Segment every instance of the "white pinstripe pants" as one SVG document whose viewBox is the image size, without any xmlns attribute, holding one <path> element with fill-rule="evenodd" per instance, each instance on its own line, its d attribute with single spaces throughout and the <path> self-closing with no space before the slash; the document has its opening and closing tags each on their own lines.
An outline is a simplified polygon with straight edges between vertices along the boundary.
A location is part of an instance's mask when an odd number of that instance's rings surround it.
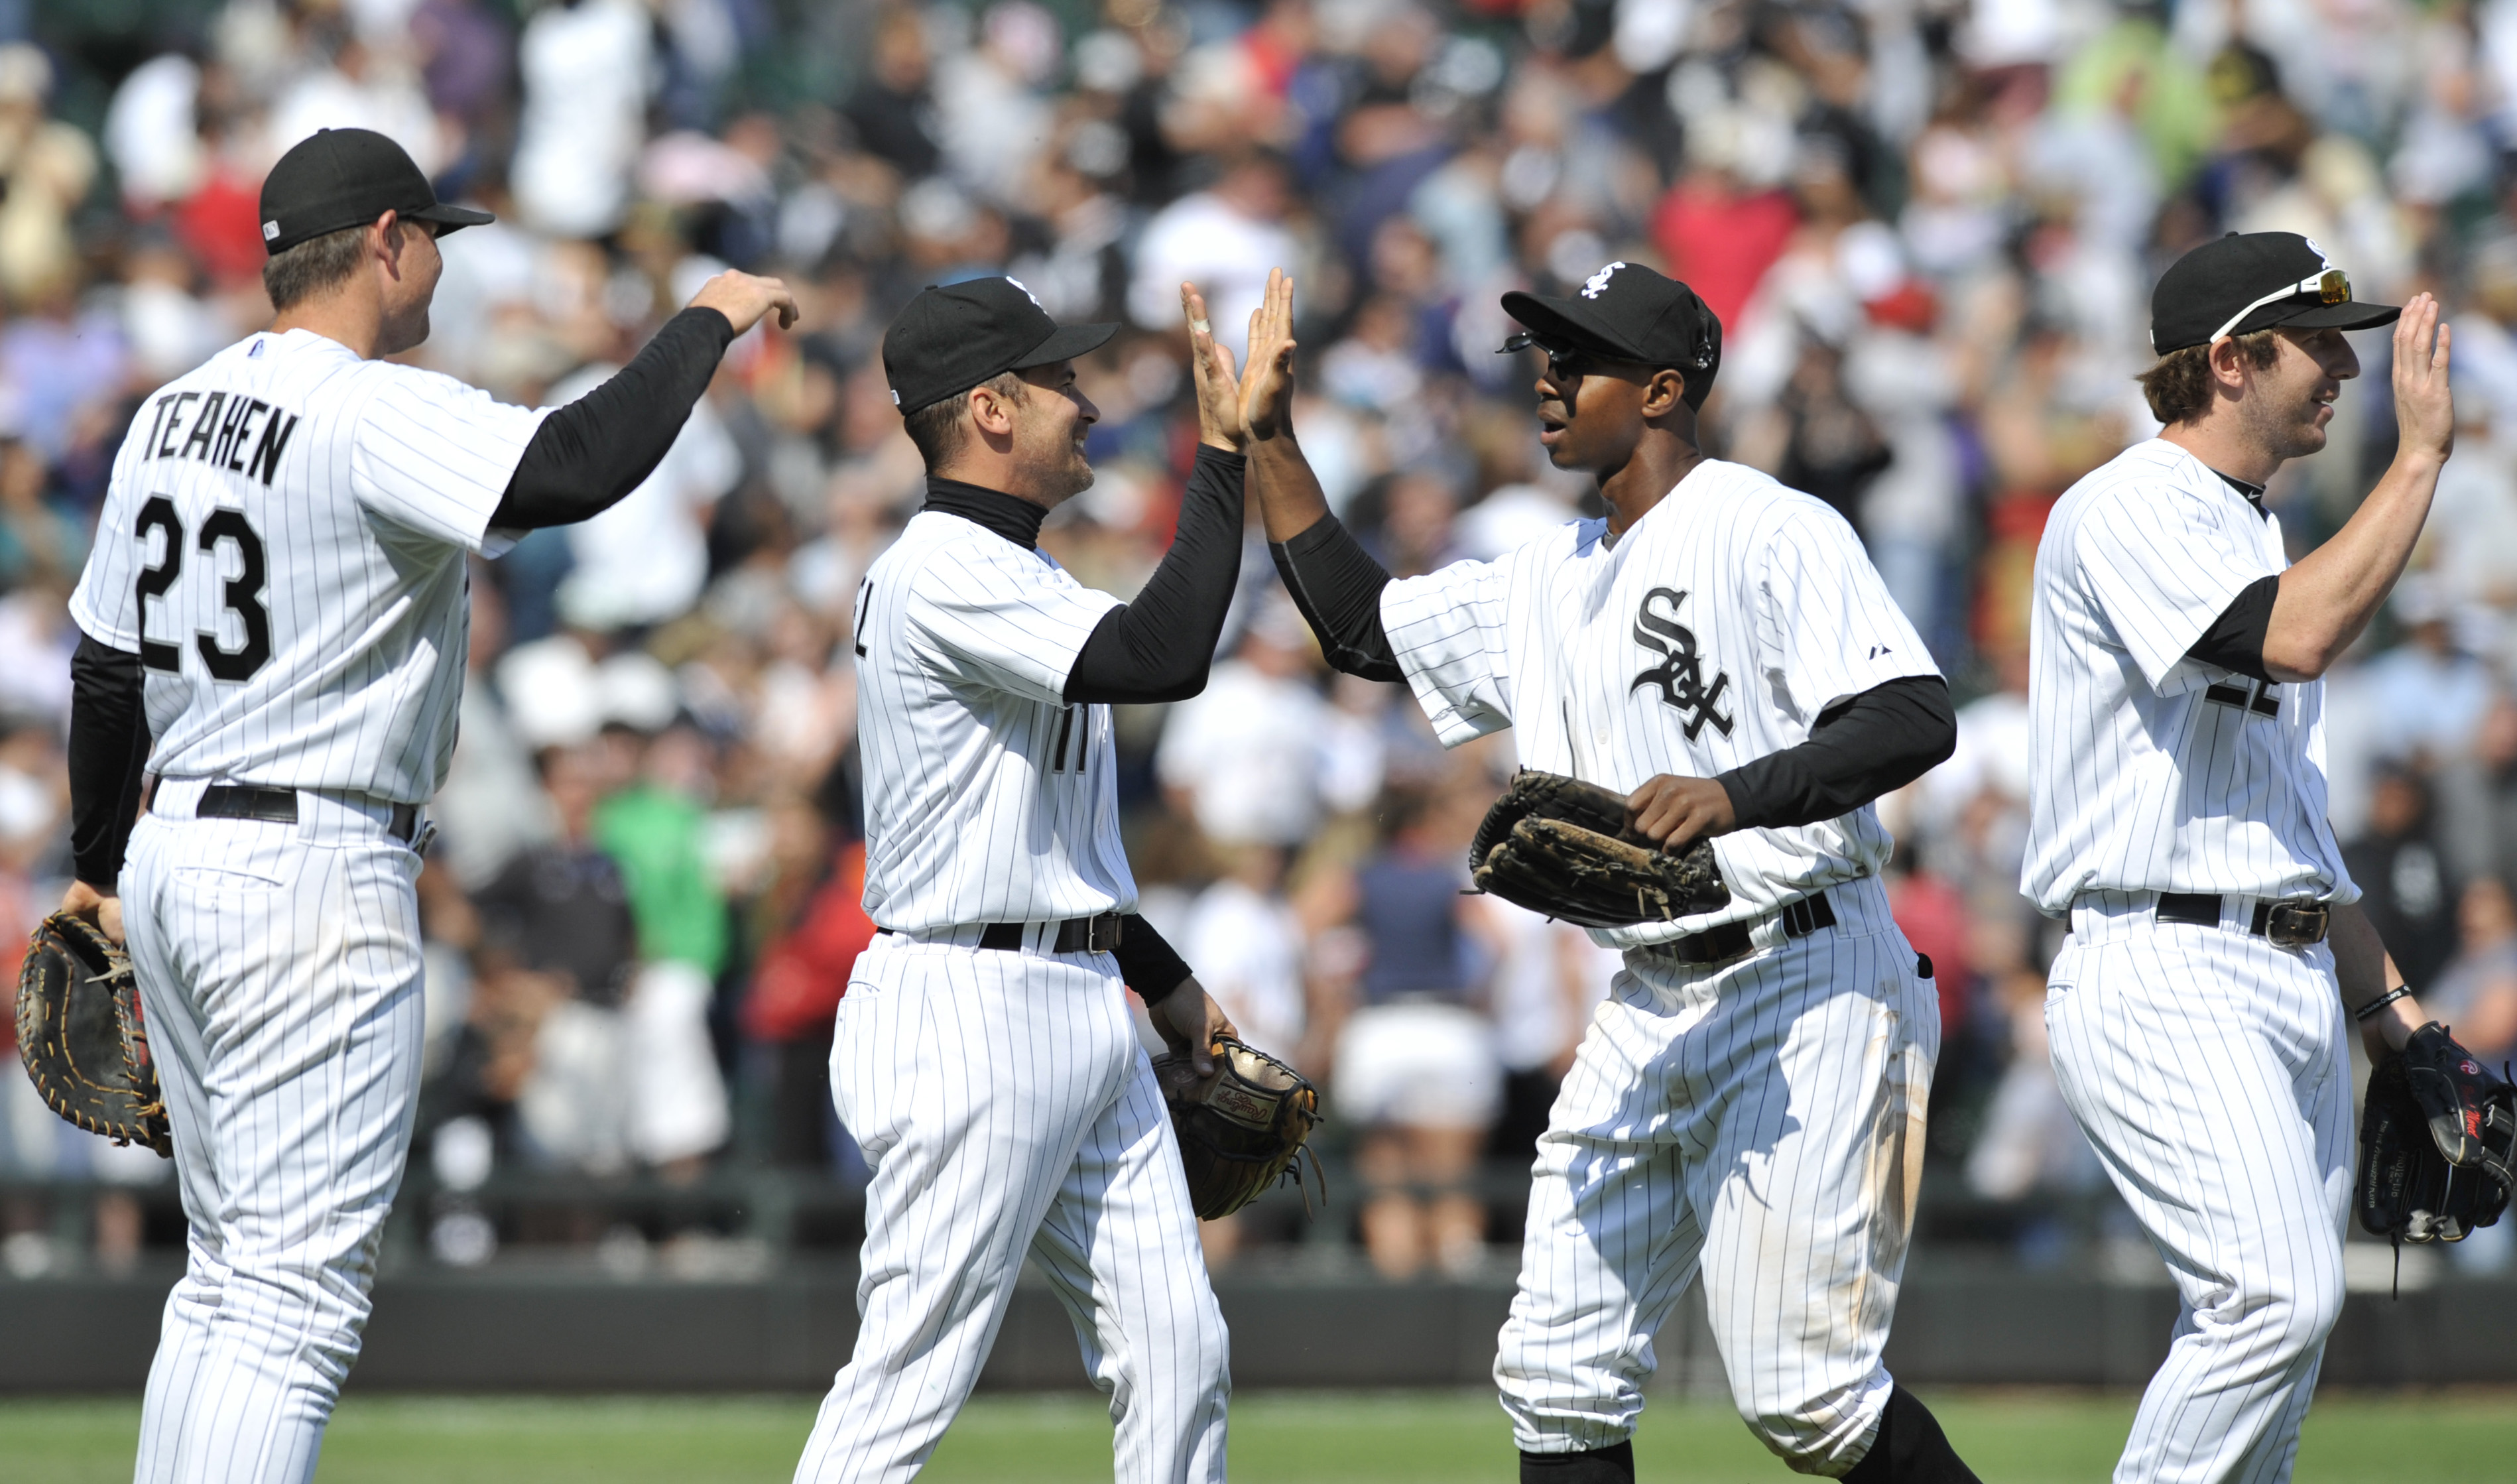
<svg viewBox="0 0 2517 1484">
<path fill-rule="evenodd" d="M 134 832 L 120 882 L 126 927 L 173 1131 L 181 1195 L 190 1225 L 187 1270 L 170 1294 L 146 1394 L 136 1475 L 139 1484 L 289 1484 L 313 1478 L 325 1424 L 362 1341 L 378 1237 L 403 1172 L 415 1105 L 423 1034 L 416 856 L 357 808 L 302 793 L 300 825 L 188 818 L 196 784 L 161 783 L 156 803 L 176 817 L 144 816 Z"/>
<path fill-rule="evenodd" d="M 1689 968 L 1644 951 L 1631 952 L 1586 1036 L 1538 1148 L 1518 1290 L 1500 1339 L 1495 1378 L 1521 1451 L 1555 1454 L 1611 1446 L 1633 1434 L 1654 1361 L 1651 1341 L 1699 1269 L 1706 1285 L 1710 1325 L 1742 1418 L 1795 1470 L 1840 1477 L 1865 1454 L 1893 1383 L 1880 1359 L 1901 1274 L 1920 1176 L 1928 1087 L 1939 1045 L 1938 1000 L 1873 880 L 1833 890 L 1840 925 L 1716 969 Z"/>
<path fill-rule="evenodd" d="M 872 1167 L 855 1351 L 825 1400 L 794 1476 L 798 1484 L 907 1480 L 917 1475 L 971 1389 L 1004 1316 L 1027 1253 L 1072 1316 L 1089 1376 L 1110 1400 L 1120 1484 L 1223 1479 L 1228 1336 L 1210 1286 L 1168 1115 L 1108 955 L 991 952 L 882 936 L 859 958 L 837 1016 L 832 1065 L 835 1107 Z"/>
<path fill-rule="evenodd" d="M 2168 1267 L 2183 1300 L 2169 1354 L 2148 1388 L 2113 1478 L 2123 1483 L 2275 1484 L 2288 1477 L 2325 1339 L 2343 1305 L 2342 1240 L 2352 1181 L 2351 1090 L 2344 1017 L 2326 947 L 2287 952 L 2239 931 L 2076 912 L 2072 936 L 2051 969 L 2046 1012 L 2057 1080 L 2067 1103 Z"/>
</svg>

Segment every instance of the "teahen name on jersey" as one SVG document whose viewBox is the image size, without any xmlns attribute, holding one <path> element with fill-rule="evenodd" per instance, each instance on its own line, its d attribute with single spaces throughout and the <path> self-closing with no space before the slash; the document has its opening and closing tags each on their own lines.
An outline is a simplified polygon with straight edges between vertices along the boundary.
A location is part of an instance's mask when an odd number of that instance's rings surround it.
<svg viewBox="0 0 2517 1484">
<path fill-rule="evenodd" d="M 281 455 L 299 421 L 298 415 L 246 395 L 187 390 L 165 394 L 154 400 L 149 435 L 143 445 L 149 459 L 192 458 L 254 478 L 269 488 Z"/>
</svg>

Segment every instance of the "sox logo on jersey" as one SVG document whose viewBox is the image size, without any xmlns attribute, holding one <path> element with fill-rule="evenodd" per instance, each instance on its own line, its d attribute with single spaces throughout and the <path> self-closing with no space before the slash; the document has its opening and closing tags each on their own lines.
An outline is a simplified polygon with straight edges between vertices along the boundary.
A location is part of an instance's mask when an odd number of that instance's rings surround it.
<svg viewBox="0 0 2517 1484">
<path fill-rule="evenodd" d="M 338 343 L 303 330 L 249 337 L 152 397 L 118 452 L 94 549 L 69 607 L 85 634 L 142 659 L 155 790 L 130 841 L 118 890 L 171 1124 L 193 1258 L 170 1298 L 144 1408 L 137 1477 L 146 1484 L 200 1478 L 300 1479 L 310 1475 L 338 1387 L 359 1350 L 375 1248 L 409 1141 L 424 1027 L 413 843 L 405 824 L 440 784 L 451 748 L 466 642 L 468 554 L 504 548 L 486 528 L 540 417 L 436 374 L 360 357 Z M 212 785 L 253 785 L 293 812 L 294 821 L 197 817 Z"/>
<path fill-rule="evenodd" d="M 1501 1337 L 1495 1375 L 1520 1449 L 1546 1454 L 1611 1446 L 1633 1431 L 1654 1335 L 1699 1267 L 1739 1410 L 1770 1446 L 1807 1470 L 1839 1475 L 1858 1457 L 1894 1386 L 1879 1361 L 1901 1263 L 1920 1154 L 1924 1097 L 1938 1046 L 1937 1000 L 1892 918 L 1876 875 L 1891 843 L 1867 806 L 1815 826 L 1739 830 L 1712 841 L 1733 901 L 1714 914 L 1593 933 L 1628 952 L 1560 1093 L 1535 1170 L 1519 1290 Z M 1522 763 L 1630 791 L 1659 773 L 1709 778 L 1805 740 L 1827 705 L 1901 677 L 1936 673 L 1842 518 L 1749 468 L 1707 459 L 1614 540 L 1600 520 L 1571 524 L 1489 563 L 1467 562 L 1384 589 L 1383 623 L 1413 691 L 1446 744 L 1511 726 Z M 1657 946 L 1728 922 L 1749 927 L 1750 954 L 1715 966 L 1685 965 Z M 1834 923 L 1794 936 L 1787 905 L 1813 921 L 1813 893 L 1823 893 Z"/>
<path fill-rule="evenodd" d="M 1634 638 L 1637 643 L 1665 657 L 1663 662 L 1637 674 L 1630 690 L 1651 685 L 1658 690 L 1664 702 L 1686 716 L 1686 735 L 1691 742 L 1709 721 L 1727 736 L 1733 722 L 1714 709 L 1729 681 L 1728 674 L 1718 671 L 1710 688 L 1701 681 L 1702 661 L 1692 630 L 1676 620 L 1675 614 L 1687 596 L 1683 590 L 1656 587 L 1646 592 L 1638 610 Z M 1666 618 L 1652 612 L 1655 603 L 1665 603 L 1672 615 Z"/>
</svg>

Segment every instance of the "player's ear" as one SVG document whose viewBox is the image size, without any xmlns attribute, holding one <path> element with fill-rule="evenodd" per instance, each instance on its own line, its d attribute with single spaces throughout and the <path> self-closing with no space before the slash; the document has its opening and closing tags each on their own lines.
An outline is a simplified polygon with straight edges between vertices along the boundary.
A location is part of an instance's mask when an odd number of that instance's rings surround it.
<svg viewBox="0 0 2517 1484">
<path fill-rule="evenodd" d="M 1014 410 L 1010 400 L 990 383 L 982 383 L 964 395 L 973 423 L 982 433 L 999 437 L 1010 437 L 1014 426 Z"/>
<path fill-rule="evenodd" d="M 1684 405 L 1685 383 L 1684 374 L 1673 368 L 1659 368 L 1645 385 L 1642 411 L 1647 418 L 1657 418 L 1670 415 Z"/>
</svg>

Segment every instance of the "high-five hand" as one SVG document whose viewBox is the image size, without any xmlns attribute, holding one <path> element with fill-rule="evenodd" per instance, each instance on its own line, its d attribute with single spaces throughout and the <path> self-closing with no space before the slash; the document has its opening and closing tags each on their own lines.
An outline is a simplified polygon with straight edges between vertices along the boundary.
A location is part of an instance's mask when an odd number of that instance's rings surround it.
<svg viewBox="0 0 2517 1484">
<path fill-rule="evenodd" d="M 1243 420 L 1253 438 L 1269 441 L 1291 430 L 1291 405 L 1294 388 L 1293 360 L 1297 346 L 1294 338 L 1293 280 L 1282 269 L 1271 269 L 1262 302 L 1251 318 L 1247 367 L 1241 389 Z"/>
<path fill-rule="evenodd" d="M 768 314 L 775 312 L 781 329 L 791 328 L 799 311 L 791 291 L 779 279 L 729 270 L 710 277 L 691 300 L 689 308 L 713 308 L 726 317 L 737 335 L 744 334 Z"/>
<path fill-rule="evenodd" d="M 2403 449 L 2427 452 L 2443 461 L 2452 451 L 2455 425 L 2450 382 L 2451 327 L 2442 321 L 2440 303 L 2427 292 L 2415 295 L 2402 312 L 2394 330 L 2392 380 Z"/>
<path fill-rule="evenodd" d="M 1231 352 L 1215 339 L 1203 295 L 1193 283 L 1181 283 L 1181 301 L 1191 339 L 1191 364 L 1198 407 L 1202 444 L 1236 451 L 1246 448 L 1249 435 L 1242 409 L 1243 393 L 1236 376 Z"/>
</svg>

